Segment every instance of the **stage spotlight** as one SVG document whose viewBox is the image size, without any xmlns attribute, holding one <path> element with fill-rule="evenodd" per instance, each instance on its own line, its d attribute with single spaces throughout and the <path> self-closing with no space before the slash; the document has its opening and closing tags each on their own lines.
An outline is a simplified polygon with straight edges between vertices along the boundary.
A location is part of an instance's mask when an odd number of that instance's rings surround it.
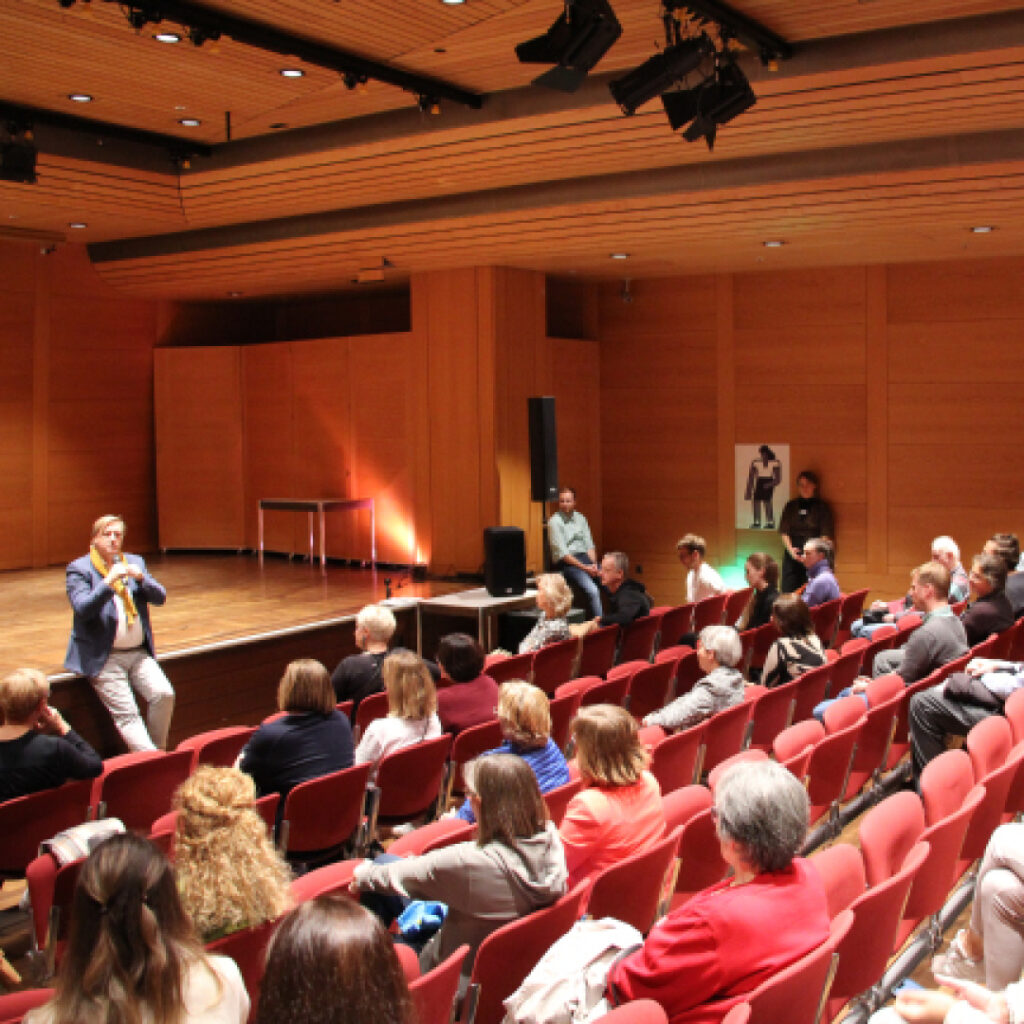
<svg viewBox="0 0 1024 1024">
<path fill-rule="evenodd" d="M 698 67 L 705 58 L 714 52 L 713 43 L 705 32 L 699 36 L 683 39 L 666 48 L 623 77 L 610 83 L 609 88 L 613 97 L 625 114 L 632 115 L 641 105 L 670 88 L 674 84 Z"/>
<path fill-rule="evenodd" d="M 565 0 L 564 10 L 545 34 L 517 45 L 516 52 L 519 61 L 525 63 L 550 63 L 556 65 L 533 80 L 533 84 L 569 93 L 576 91 L 584 81 L 588 72 L 595 66 L 621 35 L 622 29 L 608 0 Z"/>
<path fill-rule="evenodd" d="M 756 97 L 745 75 L 737 65 L 731 61 L 716 68 L 715 73 L 693 89 L 664 93 L 661 98 L 672 129 L 676 130 L 689 124 L 682 136 L 690 142 L 704 137 L 709 149 L 713 149 L 718 126 L 727 123 L 755 104 Z"/>
</svg>

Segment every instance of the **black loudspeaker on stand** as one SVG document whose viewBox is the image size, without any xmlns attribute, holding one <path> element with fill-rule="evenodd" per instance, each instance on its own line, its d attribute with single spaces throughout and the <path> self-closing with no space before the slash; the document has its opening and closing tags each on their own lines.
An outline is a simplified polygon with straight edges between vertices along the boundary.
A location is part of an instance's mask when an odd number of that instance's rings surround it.
<svg viewBox="0 0 1024 1024">
<path fill-rule="evenodd" d="M 558 479 L 557 446 L 554 397 L 528 397 L 530 459 L 531 465 L 531 499 L 536 502 L 552 502 L 558 500 Z"/>
<path fill-rule="evenodd" d="M 522 529 L 515 527 L 487 527 L 484 531 L 485 565 L 485 586 L 490 595 L 499 597 L 523 594 L 526 588 L 525 534 Z"/>
</svg>

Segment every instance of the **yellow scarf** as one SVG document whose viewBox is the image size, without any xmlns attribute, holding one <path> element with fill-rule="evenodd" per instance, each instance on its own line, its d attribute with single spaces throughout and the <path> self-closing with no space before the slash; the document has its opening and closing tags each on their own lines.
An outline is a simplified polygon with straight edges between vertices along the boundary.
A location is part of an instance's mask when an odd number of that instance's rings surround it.
<svg viewBox="0 0 1024 1024">
<path fill-rule="evenodd" d="M 111 584 L 111 587 L 124 604 L 126 625 L 132 625 L 137 617 L 138 613 L 130 589 L 126 583 L 124 577 L 120 577 Z M 112 567 L 108 567 L 104 560 L 95 547 L 91 545 L 90 550 L 91 564 L 104 579 Z"/>
</svg>

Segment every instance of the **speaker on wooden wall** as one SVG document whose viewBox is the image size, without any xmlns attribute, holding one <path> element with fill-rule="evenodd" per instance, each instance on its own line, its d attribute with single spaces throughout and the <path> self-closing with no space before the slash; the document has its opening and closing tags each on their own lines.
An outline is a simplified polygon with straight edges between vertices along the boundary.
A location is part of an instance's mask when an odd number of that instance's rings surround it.
<svg viewBox="0 0 1024 1024">
<path fill-rule="evenodd" d="M 485 560 L 485 585 L 488 593 L 494 596 L 510 596 L 524 593 L 526 586 L 525 534 L 519 527 L 485 527 L 484 534 Z"/>
<path fill-rule="evenodd" d="M 528 397 L 530 458 L 531 464 L 531 497 L 533 501 L 558 501 L 558 489 L 557 445 L 554 396 Z"/>
</svg>

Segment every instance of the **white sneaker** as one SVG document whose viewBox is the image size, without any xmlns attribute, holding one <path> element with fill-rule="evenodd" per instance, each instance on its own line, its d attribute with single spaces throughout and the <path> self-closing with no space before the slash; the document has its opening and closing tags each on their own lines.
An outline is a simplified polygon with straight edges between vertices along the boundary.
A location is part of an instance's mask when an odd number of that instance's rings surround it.
<svg viewBox="0 0 1024 1024">
<path fill-rule="evenodd" d="M 934 977 L 943 976 L 985 984 L 985 972 L 983 960 L 972 959 L 966 953 L 964 947 L 964 931 L 960 930 L 956 933 L 945 954 L 939 954 L 932 959 L 931 968 Z"/>
</svg>

